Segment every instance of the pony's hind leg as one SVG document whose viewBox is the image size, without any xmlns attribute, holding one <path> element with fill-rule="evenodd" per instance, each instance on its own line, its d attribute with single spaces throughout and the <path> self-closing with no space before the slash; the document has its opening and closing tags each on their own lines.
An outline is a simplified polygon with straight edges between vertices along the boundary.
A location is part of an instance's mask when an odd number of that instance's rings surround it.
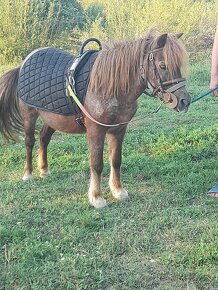
<svg viewBox="0 0 218 290">
<path fill-rule="evenodd" d="M 124 200 L 128 198 L 128 194 L 126 190 L 123 187 L 121 181 L 120 174 L 120 170 L 122 158 L 122 144 L 124 136 L 126 131 L 126 127 L 122 127 L 114 131 L 109 134 L 108 133 L 109 151 L 109 155 L 111 170 L 110 172 L 109 185 L 112 193 L 115 198 L 120 200 Z"/>
<path fill-rule="evenodd" d="M 48 167 L 47 156 L 47 148 L 52 136 L 55 131 L 54 129 L 45 124 L 44 125 L 40 133 L 40 141 L 39 148 L 38 161 L 38 165 L 40 172 L 40 177 L 42 177 L 42 178 L 50 174 Z"/>
<path fill-rule="evenodd" d="M 103 151 L 105 136 L 106 133 L 104 128 L 97 126 L 94 124 L 90 125 L 92 126 L 87 126 L 87 135 L 89 147 L 90 155 L 90 173 L 91 175 L 90 180 L 90 184 L 88 193 L 89 199 L 90 204 L 94 206 L 96 208 L 102 208 L 106 206 L 107 204 L 105 200 L 101 195 L 101 184 L 100 186 L 101 179 L 101 175 L 103 168 Z"/>
<path fill-rule="evenodd" d="M 35 124 L 38 117 L 38 112 L 34 109 L 27 107 L 23 102 L 21 106 L 21 110 L 22 112 L 24 123 L 25 140 L 26 152 L 26 159 L 24 169 L 24 174 L 22 180 L 26 181 L 27 180 L 31 180 L 32 178 L 32 173 L 33 169 L 32 162 L 32 152 L 35 142 L 35 136 L 34 138 L 35 130 Z"/>
</svg>

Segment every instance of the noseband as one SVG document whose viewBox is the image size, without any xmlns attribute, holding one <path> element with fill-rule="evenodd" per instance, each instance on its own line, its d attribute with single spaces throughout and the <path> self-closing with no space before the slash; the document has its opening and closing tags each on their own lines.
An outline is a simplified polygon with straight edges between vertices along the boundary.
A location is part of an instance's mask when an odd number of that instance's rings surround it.
<svg viewBox="0 0 218 290">
<path fill-rule="evenodd" d="M 159 48 L 149 51 L 148 56 L 148 60 L 150 65 L 151 65 L 153 72 L 154 78 L 157 82 L 157 86 L 154 87 L 150 82 L 149 82 L 153 88 L 152 96 L 158 96 L 164 103 L 168 104 L 168 107 L 172 108 L 176 107 L 178 102 L 176 96 L 172 93 L 174 92 L 180 88 L 184 87 L 186 84 L 186 79 L 184 78 L 178 78 L 167 81 L 162 82 L 160 75 L 156 66 L 155 61 L 154 54 L 164 49 L 163 48 Z"/>
</svg>

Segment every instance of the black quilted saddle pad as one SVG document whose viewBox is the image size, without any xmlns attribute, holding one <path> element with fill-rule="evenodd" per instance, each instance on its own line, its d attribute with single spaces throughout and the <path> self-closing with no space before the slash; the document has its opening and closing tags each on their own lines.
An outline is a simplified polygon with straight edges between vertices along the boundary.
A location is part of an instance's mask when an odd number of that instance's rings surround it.
<svg viewBox="0 0 218 290">
<path fill-rule="evenodd" d="M 52 48 L 43 48 L 32 52 L 32 53 L 25 59 L 20 71 L 18 86 L 18 96 L 26 103 L 30 106 L 43 110 L 65 115 L 75 115 L 79 113 L 79 110 L 72 98 L 67 95 L 66 86 L 66 77 L 68 69 L 72 64 L 75 57 L 62 49 Z M 90 53 L 90 61 L 87 59 L 87 64 L 84 64 L 77 73 L 78 77 L 76 79 L 76 85 L 78 93 L 77 96 L 83 104 L 84 101 L 89 77 L 88 69 L 90 73 L 90 62 L 93 64 L 97 54 L 94 58 Z"/>
</svg>

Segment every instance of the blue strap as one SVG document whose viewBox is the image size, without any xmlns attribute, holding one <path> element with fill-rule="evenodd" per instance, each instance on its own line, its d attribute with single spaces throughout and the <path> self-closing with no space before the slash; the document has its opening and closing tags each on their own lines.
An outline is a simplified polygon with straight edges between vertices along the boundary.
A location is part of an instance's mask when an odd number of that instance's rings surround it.
<svg viewBox="0 0 218 290">
<path fill-rule="evenodd" d="M 210 90 L 206 92 L 202 95 L 201 95 L 198 97 L 192 100 L 191 103 L 193 103 L 201 99 L 215 91 L 218 90 L 218 86 L 216 87 L 215 88 Z"/>
</svg>

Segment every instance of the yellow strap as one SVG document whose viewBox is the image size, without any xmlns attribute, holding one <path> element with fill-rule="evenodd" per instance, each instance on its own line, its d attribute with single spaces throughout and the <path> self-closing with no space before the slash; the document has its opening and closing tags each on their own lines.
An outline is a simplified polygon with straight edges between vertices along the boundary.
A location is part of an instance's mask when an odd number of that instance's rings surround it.
<svg viewBox="0 0 218 290">
<path fill-rule="evenodd" d="M 115 127 L 126 124 L 125 125 L 129 123 L 129 120 L 128 122 L 124 122 L 116 124 L 108 124 L 102 123 L 94 119 L 85 108 L 81 103 L 80 101 L 75 94 L 72 89 L 71 85 L 69 83 L 67 87 L 67 88 L 70 94 L 70 95 L 81 110 L 84 114 L 86 116 L 92 121 L 97 124 L 105 127 Z"/>
<path fill-rule="evenodd" d="M 70 84 L 69 83 L 67 87 L 70 94 L 70 95 L 79 107 L 80 109 L 82 105 L 80 101 L 77 97 L 72 89 Z"/>
</svg>

